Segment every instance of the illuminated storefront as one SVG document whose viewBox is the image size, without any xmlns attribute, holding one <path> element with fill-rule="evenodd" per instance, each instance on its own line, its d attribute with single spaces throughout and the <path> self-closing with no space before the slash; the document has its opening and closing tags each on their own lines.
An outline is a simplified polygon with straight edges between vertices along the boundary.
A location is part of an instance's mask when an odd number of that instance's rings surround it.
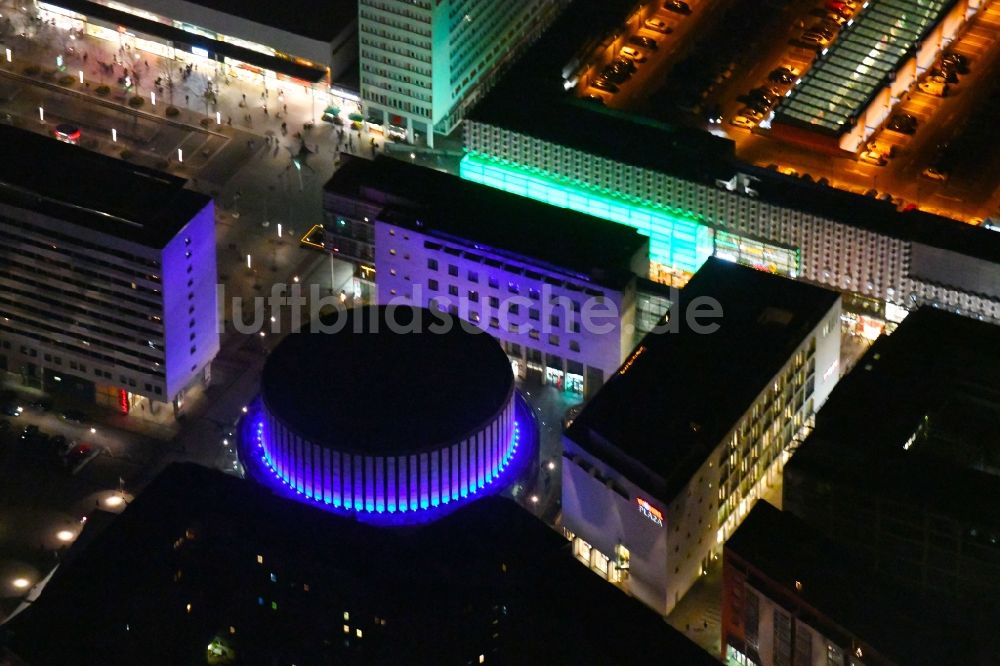
<svg viewBox="0 0 1000 666">
<path fill-rule="evenodd" d="M 240 79 L 257 82 L 262 78 L 277 81 L 286 81 L 297 86 L 320 87 L 324 93 L 330 84 L 330 68 L 305 58 L 292 55 L 263 44 L 210 30 L 187 22 L 172 19 L 124 4 L 108 1 L 91 3 L 78 0 L 63 0 L 62 7 L 42 2 L 38 5 L 42 18 L 54 21 L 58 28 L 69 30 L 114 43 L 127 49 L 149 53 L 165 58 L 176 59 L 186 64 L 205 66 Z"/>
</svg>

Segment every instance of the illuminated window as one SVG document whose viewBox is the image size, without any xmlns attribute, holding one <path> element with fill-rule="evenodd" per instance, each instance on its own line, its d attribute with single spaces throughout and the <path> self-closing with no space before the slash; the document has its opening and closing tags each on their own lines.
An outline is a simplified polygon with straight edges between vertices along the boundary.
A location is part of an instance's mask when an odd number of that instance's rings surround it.
<svg viewBox="0 0 1000 666">
<path fill-rule="evenodd" d="M 350 628 L 347 624 L 343 625 L 343 630 L 345 634 L 348 634 L 350 632 Z"/>
<path fill-rule="evenodd" d="M 263 556 L 260 554 L 258 554 L 256 558 L 258 564 L 263 564 Z"/>
<path fill-rule="evenodd" d="M 343 613 L 343 617 L 344 621 L 349 621 L 350 617 L 349 612 L 346 611 Z"/>
<path fill-rule="evenodd" d="M 362 638 L 363 637 L 363 633 L 361 629 L 359 628 L 357 629 L 356 630 L 356 635 L 358 638 Z"/>
</svg>

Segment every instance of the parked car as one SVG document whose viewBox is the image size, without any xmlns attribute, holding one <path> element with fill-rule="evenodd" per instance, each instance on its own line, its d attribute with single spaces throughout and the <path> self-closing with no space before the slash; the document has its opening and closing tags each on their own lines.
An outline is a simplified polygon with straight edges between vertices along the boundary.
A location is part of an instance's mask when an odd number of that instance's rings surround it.
<svg viewBox="0 0 1000 666">
<path fill-rule="evenodd" d="M 937 82 L 952 83 L 959 83 L 959 78 L 957 72 L 953 67 L 947 66 L 942 66 L 942 68 L 935 68 L 930 70 L 928 80 L 932 80 Z"/>
<path fill-rule="evenodd" d="M 706 121 L 710 124 L 720 124 L 723 118 L 722 109 L 719 104 L 715 103 L 708 106 L 705 112 Z"/>
<path fill-rule="evenodd" d="M 633 74 L 638 70 L 637 66 L 633 60 L 626 57 L 620 56 L 613 61 L 612 65 L 618 68 L 624 69 Z"/>
<path fill-rule="evenodd" d="M 586 95 L 582 98 L 583 100 L 597 104 L 603 105 L 605 104 L 605 100 L 603 96 L 596 94 L 593 93 Z"/>
<path fill-rule="evenodd" d="M 93 450 L 92 446 L 86 443 L 79 443 L 70 449 L 63 458 L 64 463 L 66 467 L 72 470 L 82 463 L 91 454 Z"/>
<path fill-rule="evenodd" d="M 893 116 L 887 125 L 887 129 L 904 134 L 911 134 L 915 133 L 918 123 L 917 118 L 911 114 L 900 113 Z"/>
<path fill-rule="evenodd" d="M 618 86 L 604 78 L 597 78 L 590 84 L 593 88 L 614 94 L 618 92 L 619 90 Z"/>
<path fill-rule="evenodd" d="M 771 71 L 768 77 L 769 81 L 785 85 L 789 85 L 795 82 L 797 77 L 790 72 L 787 68 L 781 67 Z"/>
<path fill-rule="evenodd" d="M 601 77 L 616 84 L 621 84 L 628 80 L 631 75 L 629 71 L 623 68 L 608 65 L 601 71 Z"/>
<path fill-rule="evenodd" d="M 968 73 L 970 61 L 968 57 L 962 55 L 957 53 L 949 53 L 942 56 L 942 63 L 947 63 L 954 66 L 958 72 L 963 74 Z"/>
<path fill-rule="evenodd" d="M 919 90 L 928 94 L 941 97 L 947 96 L 948 90 L 949 88 L 946 82 L 939 80 L 933 80 L 929 79 L 918 83 Z"/>
<path fill-rule="evenodd" d="M 860 153 L 859 160 L 865 163 L 877 166 L 885 166 L 888 161 L 882 153 L 870 150 L 867 150 Z"/>
<path fill-rule="evenodd" d="M 621 48 L 620 54 L 621 56 L 640 63 L 646 61 L 646 56 L 643 52 L 636 48 L 631 46 L 626 46 Z"/>
<path fill-rule="evenodd" d="M 665 34 L 672 32 L 672 28 L 667 23 L 660 19 L 656 18 L 645 19 L 643 26 L 647 29 Z"/>
<path fill-rule="evenodd" d="M 756 126 L 757 122 L 747 115 L 741 114 L 737 114 L 731 119 L 730 124 L 739 127 L 750 129 Z"/>
<path fill-rule="evenodd" d="M 634 35 L 628 38 L 628 42 L 631 44 L 654 50 L 658 49 L 658 44 L 656 40 L 649 37 Z"/>
<path fill-rule="evenodd" d="M 664 5 L 664 9 L 677 13 L 686 15 L 691 13 L 691 9 L 687 2 L 680 0 L 668 0 Z"/>
</svg>

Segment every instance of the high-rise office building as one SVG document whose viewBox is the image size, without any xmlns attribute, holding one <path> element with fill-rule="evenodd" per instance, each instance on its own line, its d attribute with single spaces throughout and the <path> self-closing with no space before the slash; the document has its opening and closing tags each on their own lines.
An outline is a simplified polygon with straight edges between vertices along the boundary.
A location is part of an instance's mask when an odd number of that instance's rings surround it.
<svg viewBox="0 0 1000 666">
<path fill-rule="evenodd" d="M 3 126 L 0 135 L 6 158 L 0 165 L 0 369 L 20 374 L 25 383 L 74 391 L 76 395 L 128 409 L 147 397 L 153 410 L 158 403 L 172 402 L 179 409 L 186 389 L 208 376 L 208 368 L 218 350 L 214 209 L 211 198 L 183 188 L 186 180 L 107 157 L 31 133 Z"/>
<path fill-rule="evenodd" d="M 466 110 L 490 86 L 503 66 L 519 53 L 523 46 L 537 38 L 565 4 L 567 0 L 507 0 L 503 2 L 483 2 L 479 0 L 359 0 L 359 37 L 362 99 L 372 117 L 406 131 L 407 137 L 412 142 L 415 130 L 423 134 L 428 145 L 433 146 L 433 132 L 448 133 L 460 122 Z"/>
</svg>

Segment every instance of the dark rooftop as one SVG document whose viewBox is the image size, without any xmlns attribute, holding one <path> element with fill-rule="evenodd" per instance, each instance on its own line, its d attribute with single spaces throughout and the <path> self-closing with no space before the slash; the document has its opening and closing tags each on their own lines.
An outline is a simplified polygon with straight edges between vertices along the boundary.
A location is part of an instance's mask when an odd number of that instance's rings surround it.
<svg viewBox="0 0 1000 666">
<path fill-rule="evenodd" d="M 612 288 L 620 288 L 632 278 L 635 256 L 647 257 L 642 252 L 649 240 L 633 229 L 581 213 L 549 205 L 458 178 L 452 175 L 386 157 L 380 156 L 373 162 L 356 158 L 339 168 L 325 187 L 328 192 L 351 197 L 359 197 L 385 206 L 379 219 L 446 239 L 473 244 L 485 250 L 539 261 L 557 271 L 577 273 L 581 277 Z"/>
<path fill-rule="evenodd" d="M 279 2 L 248 2 L 244 0 L 188 0 L 207 8 L 320 41 L 330 41 L 338 35 L 346 25 L 357 20 L 358 6 L 357 0 L 323 0 L 319 3 L 314 0 L 283 0 Z"/>
<path fill-rule="evenodd" d="M 614 464 L 645 490 L 668 502 L 678 492 L 808 335 L 837 302 L 840 294 L 719 260 L 711 257 L 687 284 L 672 307 L 678 331 L 648 334 L 621 368 L 586 405 L 567 432 L 570 438 L 602 459 L 614 458 Z M 714 299 L 722 306 L 723 316 L 701 322 L 719 324 L 717 332 L 699 335 L 688 327 L 683 314 L 691 301 L 703 296 Z M 615 449 L 610 451 L 600 443 L 603 439 Z"/>
<path fill-rule="evenodd" d="M 749 571 L 748 583 L 768 596 L 803 609 L 795 614 L 835 641 L 843 641 L 854 635 L 885 658 L 909 666 L 982 663 L 971 638 L 977 634 L 975 624 L 985 618 L 957 617 L 931 599 L 897 587 L 863 565 L 847 547 L 823 537 L 791 513 L 782 511 L 760 499 L 725 545 L 724 557 L 726 565 Z M 987 640 L 996 640 L 989 627 L 984 627 Z"/>
<path fill-rule="evenodd" d="M 576 0 L 527 51 L 481 103 L 469 114 L 469 118 L 562 145 L 570 146 L 597 156 L 713 186 L 718 179 L 729 180 L 738 171 L 760 178 L 753 185 L 761 201 L 805 212 L 903 240 L 920 242 L 1000 264 L 1000 234 L 921 211 L 900 211 L 891 203 L 821 185 L 738 161 L 732 141 L 699 130 L 674 126 L 635 114 L 608 109 L 580 99 L 563 90 L 563 71 L 572 72 L 581 57 L 606 35 L 623 29 L 623 21 L 635 4 L 634 0 Z"/>
<path fill-rule="evenodd" d="M 286 337 L 268 357 L 261 379 L 262 397 L 269 411 L 283 420 L 287 427 L 316 444 L 363 454 L 408 454 L 459 441 L 498 414 L 513 391 L 514 381 L 508 358 L 496 340 L 478 328 L 445 314 L 404 306 L 342 309 L 328 321 L 335 332 L 294 333 Z M 444 316 L 452 323 L 446 332 L 439 331 Z"/>
<path fill-rule="evenodd" d="M 486 664 L 647 664 L 652 659 L 691 666 L 719 663 L 651 611 L 592 574 L 572 557 L 566 540 L 508 499 L 486 497 L 432 524 L 415 528 L 378 528 L 273 496 L 253 483 L 192 464 L 172 464 L 84 549 L 73 547 L 37 602 L 5 626 L 13 651 L 33 664 L 129 664 L 168 665 L 205 663 L 207 645 L 220 636 L 235 648 L 239 663 L 466 664 L 484 654 Z"/>
<path fill-rule="evenodd" d="M 0 203 L 30 210 L 145 246 L 161 249 L 194 217 L 212 202 L 209 197 L 184 188 L 187 180 L 148 168 L 137 166 L 41 135 L 0 124 L 0 143 L 3 147 L 4 160 L 0 160 Z"/>
<path fill-rule="evenodd" d="M 891 336 L 879 338 L 849 374 L 841 380 L 818 415 L 815 429 L 786 467 L 786 475 L 802 473 L 812 478 L 833 478 L 879 496 L 900 495 L 907 503 L 914 502 L 974 520 L 1000 517 L 1000 327 L 927 307 L 910 314 Z"/>
</svg>

